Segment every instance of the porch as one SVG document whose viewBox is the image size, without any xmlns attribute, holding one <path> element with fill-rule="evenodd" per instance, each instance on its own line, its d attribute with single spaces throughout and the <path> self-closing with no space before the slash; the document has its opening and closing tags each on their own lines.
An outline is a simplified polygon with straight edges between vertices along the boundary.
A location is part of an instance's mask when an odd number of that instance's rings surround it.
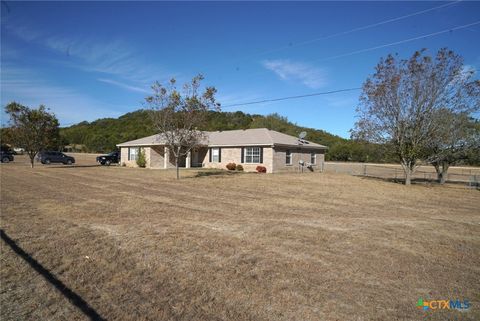
<svg viewBox="0 0 480 321">
<path fill-rule="evenodd" d="M 161 168 L 166 169 L 171 168 L 175 168 L 175 159 L 173 155 L 170 151 L 167 146 L 151 146 L 146 154 L 147 160 L 147 166 L 151 168 Z M 209 148 L 204 147 L 200 147 L 187 153 L 187 155 L 181 156 L 179 159 L 179 167 L 184 168 L 195 168 L 202 167 Z"/>
</svg>

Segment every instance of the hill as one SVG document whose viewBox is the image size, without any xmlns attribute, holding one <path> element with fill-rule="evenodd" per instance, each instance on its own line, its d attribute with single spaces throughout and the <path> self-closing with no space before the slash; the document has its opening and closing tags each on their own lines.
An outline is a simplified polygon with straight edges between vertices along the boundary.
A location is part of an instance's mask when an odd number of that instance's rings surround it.
<svg viewBox="0 0 480 321">
<path fill-rule="evenodd" d="M 236 112 L 210 112 L 206 126 L 200 129 L 209 131 L 257 128 L 267 128 L 295 136 L 306 130 L 308 140 L 328 146 L 327 160 L 373 161 L 385 161 L 385 157 L 378 147 L 349 140 L 322 130 L 300 126 L 291 122 L 285 117 L 276 114 L 266 115 L 249 114 L 238 111 Z M 115 144 L 143 137 L 153 135 L 155 131 L 147 110 L 138 110 L 123 115 L 118 118 L 109 118 L 99 119 L 92 122 L 82 122 L 69 127 L 61 128 L 61 135 L 66 145 L 78 145 L 83 146 L 83 152 L 107 152 L 115 149 Z"/>
</svg>

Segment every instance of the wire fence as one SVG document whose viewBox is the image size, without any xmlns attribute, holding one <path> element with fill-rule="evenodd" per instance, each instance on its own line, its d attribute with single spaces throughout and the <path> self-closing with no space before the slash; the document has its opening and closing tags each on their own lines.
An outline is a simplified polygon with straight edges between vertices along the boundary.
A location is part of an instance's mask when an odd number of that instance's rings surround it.
<svg viewBox="0 0 480 321">
<path fill-rule="evenodd" d="M 401 181 L 405 179 L 405 175 L 403 170 L 400 165 L 383 165 L 375 164 L 353 163 L 325 162 L 323 170 L 328 173 L 339 173 L 357 176 L 374 177 L 388 180 Z M 449 183 L 462 183 L 472 187 L 480 187 L 480 168 L 460 167 L 451 167 L 449 170 L 446 178 Z M 412 180 L 429 182 L 435 182 L 437 179 L 437 175 L 434 168 L 431 166 L 420 166 L 414 173 L 412 176 Z"/>
</svg>

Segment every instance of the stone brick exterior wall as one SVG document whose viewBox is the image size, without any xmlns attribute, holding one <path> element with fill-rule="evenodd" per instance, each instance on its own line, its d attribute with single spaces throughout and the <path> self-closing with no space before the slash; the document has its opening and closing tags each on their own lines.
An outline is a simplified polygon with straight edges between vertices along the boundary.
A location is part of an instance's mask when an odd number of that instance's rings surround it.
<svg viewBox="0 0 480 321">
<path fill-rule="evenodd" d="M 154 146 L 148 147 L 139 147 L 144 150 L 146 159 L 146 168 L 164 169 L 164 146 Z M 138 167 L 135 160 L 128 160 L 128 147 L 121 147 L 121 164 L 130 167 Z M 169 161 L 166 168 L 175 168 L 174 159 L 170 153 Z"/>
<path fill-rule="evenodd" d="M 311 159 L 311 153 L 315 151 L 316 157 L 316 161 L 314 166 L 313 164 L 314 170 L 322 170 L 324 161 L 325 151 L 323 150 L 310 150 L 298 148 L 288 148 L 276 147 L 274 152 L 273 163 L 274 173 L 278 172 L 299 171 L 299 161 L 302 160 L 306 163 L 310 163 Z M 290 165 L 286 165 L 286 154 L 287 150 L 290 150 L 292 160 Z"/>
<path fill-rule="evenodd" d="M 260 165 L 266 167 L 268 173 L 273 173 L 293 171 L 299 171 L 299 161 L 302 160 L 306 163 L 310 163 L 311 157 L 311 152 L 315 152 L 316 156 L 316 164 L 313 166 L 316 171 L 322 170 L 324 161 L 324 150 L 318 150 L 295 148 L 271 147 L 263 146 L 263 162 L 254 164 L 246 163 L 242 163 L 241 154 L 242 147 L 221 147 L 221 162 L 210 162 L 210 148 L 201 150 L 192 162 L 196 162 L 201 163 L 204 168 L 211 168 L 226 169 L 226 165 L 229 163 L 241 164 L 246 172 L 256 172 L 256 167 Z M 152 146 L 150 147 L 141 147 L 144 149 L 147 162 L 146 168 L 155 168 L 164 169 L 164 146 Z M 137 167 L 136 161 L 128 161 L 128 148 L 122 146 L 121 151 L 121 163 L 131 167 Z M 291 166 L 286 164 L 286 151 L 291 150 L 292 160 Z M 173 157 L 170 155 L 170 160 L 168 164 L 168 168 L 175 168 Z"/>
<path fill-rule="evenodd" d="M 221 162 L 209 162 L 209 158 L 210 148 L 207 152 L 203 163 L 205 168 L 213 168 L 226 169 L 226 165 L 229 163 L 241 164 L 245 171 L 252 172 L 256 172 L 256 167 L 260 165 L 266 167 L 268 173 L 272 173 L 272 164 L 273 150 L 271 147 L 267 147 L 263 146 L 263 163 L 242 163 L 241 154 L 242 147 L 221 147 Z"/>
<path fill-rule="evenodd" d="M 134 160 L 128 160 L 128 156 L 129 148 L 127 147 L 122 147 L 121 150 L 121 163 L 122 167 L 124 165 L 130 167 L 138 167 L 138 166 Z"/>
<path fill-rule="evenodd" d="M 164 167 L 164 159 L 165 155 L 164 146 L 152 146 L 149 150 L 148 156 L 146 157 L 147 159 L 147 167 L 152 168 L 158 168 L 163 169 Z M 170 159 L 167 165 L 167 168 L 175 168 L 174 161 L 173 157 L 170 154 Z"/>
</svg>

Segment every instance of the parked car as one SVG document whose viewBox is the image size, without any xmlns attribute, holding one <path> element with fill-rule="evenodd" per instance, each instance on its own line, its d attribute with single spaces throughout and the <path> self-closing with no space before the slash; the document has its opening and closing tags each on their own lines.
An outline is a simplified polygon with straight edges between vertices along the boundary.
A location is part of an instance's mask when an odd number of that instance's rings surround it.
<svg viewBox="0 0 480 321">
<path fill-rule="evenodd" d="M 96 161 L 102 165 L 106 165 L 108 166 L 113 163 L 119 163 L 120 161 L 120 154 L 117 150 L 106 155 L 97 156 Z"/>
<path fill-rule="evenodd" d="M 75 159 L 73 157 L 63 154 L 65 153 L 54 151 L 43 151 L 38 154 L 37 159 L 37 160 L 43 164 L 58 163 L 62 163 L 66 165 L 70 165 L 74 163 L 75 163 Z"/>
<path fill-rule="evenodd" d="M 2 163 L 6 163 L 14 161 L 14 157 L 13 152 L 5 150 L 1 150 L 0 153 L 0 159 Z"/>
</svg>

